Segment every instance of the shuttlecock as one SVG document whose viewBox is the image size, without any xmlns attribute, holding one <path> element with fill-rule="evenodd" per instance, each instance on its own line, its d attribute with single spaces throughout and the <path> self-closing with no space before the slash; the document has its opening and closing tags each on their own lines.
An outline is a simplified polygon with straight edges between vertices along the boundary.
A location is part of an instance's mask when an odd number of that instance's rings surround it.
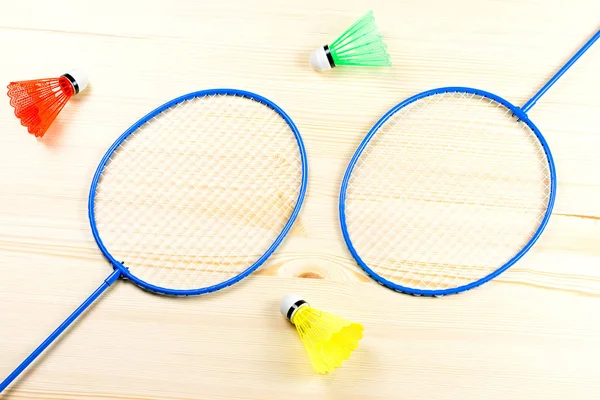
<svg viewBox="0 0 600 400">
<path fill-rule="evenodd" d="M 392 65 L 390 59 L 387 49 L 382 37 L 379 33 L 374 19 L 373 12 L 369 11 L 349 28 L 337 39 L 332 44 L 317 48 L 312 53 L 310 59 L 312 66 L 318 71 L 323 71 L 328 70 L 337 66 L 365 66 L 388 67 Z"/>
<path fill-rule="evenodd" d="M 22 125 L 28 128 L 28 132 L 38 137 L 42 137 L 72 96 L 84 90 L 88 83 L 87 77 L 79 71 L 73 70 L 59 77 L 24 81 L 11 82 L 8 86 L 8 94 L 11 106 L 15 108 L 15 116 L 20 119 Z"/>
<path fill-rule="evenodd" d="M 326 312 L 315 309 L 299 296 L 291 294 L 283 297 L 280 303 L 280 311 L 287 319 L 295 325 L 304 346 L 308 354 L 315 371 L 321 374 L 326 374 L 341 366 L 343 361 L 349 358 L 351 354 L 358 346 L 358 342 L 362 338 L 364 327 L 360 324 L 351 322 L 345 319 Z"/>
</svg>

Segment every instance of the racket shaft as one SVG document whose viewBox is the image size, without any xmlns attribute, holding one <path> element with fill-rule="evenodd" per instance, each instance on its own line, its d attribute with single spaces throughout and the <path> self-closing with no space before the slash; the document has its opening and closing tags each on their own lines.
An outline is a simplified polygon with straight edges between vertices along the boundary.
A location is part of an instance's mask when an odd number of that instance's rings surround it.
<svg viewBox="0 0 600 400">
<path fill-rule="evenodd" d="M 562 76 L 600 37 L 600 29 L 571 57 L 564 66 L 560 68 L 554 76 L 521 108 L 523 112 L 527 113 L 536 103 Z"/>
<path fill-rule="evenodd" d="M 115 270 L 75 311 L 53 332 L 5 379 L 0 385 L 0 394 L 48 347 L 74 322 L 78 319 L 78 318 L 88 307 L 94 303 L 96 299 L 106 291 L 121 275 L 119 271 Z"/>
</svg>

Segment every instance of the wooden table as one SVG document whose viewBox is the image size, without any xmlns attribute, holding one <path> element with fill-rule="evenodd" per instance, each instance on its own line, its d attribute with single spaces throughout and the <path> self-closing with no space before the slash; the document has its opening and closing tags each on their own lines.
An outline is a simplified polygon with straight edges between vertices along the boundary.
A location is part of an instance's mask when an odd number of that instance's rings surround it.
<svg viewBox="0 0 600 400">
<path fill-rule="evenodd" d="M 291 2 L 227 0 L 219 1 L 170 0 L 81 2 L 76 0 L 5 2 L 0 7 L 1 79 L 5 82 L 57 74 L 75 66 L 88 72 L 92 83 L 86 92 L 74 98 L 42 141 L 29 135 L 13 115 L 6 98 L 0 108 L 0 376 L 4 377 L 100 283 L 110 271 L 88 229 L 86 196 L 97 162 L 116 137 L 146 112 L 183 93 L 212 87 L 233 87 L 257 92 L 277 102 L 295 121 L 304 137 L 310 162 L 310 184 L 305 204 L 291 236 L 261 270 L 228 291 L 198 298 L 174 299 L 151 295 L 127 283 L 118 283 L 48 352 L 0 398 L 5 399 L 447 399 L 600 399 L 600 95 L 600 45 L 596 45 L 540 102 L 530 115 L 548 139 L 556 160 L 559 179 L 556 209 L 541 240 L 520 262 L 492 282 L 464 294 L 440 298 L 417 298 L 392 292 L 369 280 L 353 261 L 342 240 L 338 222 L 337 195 L 345 166 L 362 137 L 382 113 L 405 97 L 429 88 L 450 85 L 481 87 L 521 105 L 600 25 L 598 0 L 400 1 L 349 2 L 340 0 Z M 363 323 L 367 334 L 356 353 L 341 369 L 325 377 L 314 374 L 292 326 L 278 312 L 278 299 L 289 291 L 301 293 L 317 306 Z M 391 70 L 339 69 L 319 75 L 308 66 L 311 49 L 332 40 L 369 8 L 373 9 L 395 64 Z"/>
</svg>

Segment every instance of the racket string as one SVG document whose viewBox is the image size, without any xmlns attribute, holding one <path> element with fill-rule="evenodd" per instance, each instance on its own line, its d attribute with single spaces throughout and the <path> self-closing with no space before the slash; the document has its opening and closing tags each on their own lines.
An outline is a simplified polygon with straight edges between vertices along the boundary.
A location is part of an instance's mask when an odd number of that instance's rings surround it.
<svg viewBox="0 0 600 400">
<path fill-rule="evenodd" d="M 146 123 L 120 145 L 105 168 L 96 195 L 96 212 L 99 232 L 104 243 L 114 256 L 125 262 L 133 274 L 150 284 L 176 289 L 189 289 L 214 285 L 234 277 L 250 267 L 271 245 L 286 224 L 297 202 L 302 180 L 302 164 L 297 142 L 285 120 L 269 107 L 247 98 L 218 95 L 185 101 L 162 113 Z"/>
<path fill-rule="evenodd" d="M 544 150 L 528 125 L 514 117 L 509 109 L 491 99 L 469 93 L 446 93 L 421 99 L 398 111 L 382 126 L 364 150 L 355 166 L 349 181 L 346 202 L 346 219 L 350 240 L 361 259 L 376 273 L 398 284 L 421 289 L 444 289 L 483 277 L 505 263 L 531 238 L 544 216 L 550 192 L 549 170 Z"/>
</svg>

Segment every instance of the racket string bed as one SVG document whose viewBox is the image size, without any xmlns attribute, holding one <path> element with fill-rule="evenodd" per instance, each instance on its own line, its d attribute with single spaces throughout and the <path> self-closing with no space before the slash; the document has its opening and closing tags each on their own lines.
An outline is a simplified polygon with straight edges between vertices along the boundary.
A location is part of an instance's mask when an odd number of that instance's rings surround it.
<svg viewBox="0 0 600 400">
<path fill-rule="evenodd" d="M 277 113 L 260 103 L 239 97 L 218 95 L 188 100 L 156 116 L 121 144 L 105 167 L 96 196 L 97 224 L 105 246 L 139 278 L 154 285 L 179 289 L 188 289 L 223 282 L 239 274 L 265 253 L 284 227 L 296 205 L 302 178 L 302 165 L 294 136 L 289 134 L 289 127 Z"/>
<path fill-rule="evenodd" d="M 412 288 L 435 290 L 455 287 L 487 275 L 505 263 L 530 240 L 545 215 L 550 194 L 550 172 L 544 150 L 534 132 L 507 108 L 494 100 L 474 93 L 448 92 L 425 97 L 408 105 L 391 116 L 379 129 L 364 149 L 353 170 L 348 185 L 345 209 L 349 239 L 362 261 L 383 278 Z"/>
</svg>

